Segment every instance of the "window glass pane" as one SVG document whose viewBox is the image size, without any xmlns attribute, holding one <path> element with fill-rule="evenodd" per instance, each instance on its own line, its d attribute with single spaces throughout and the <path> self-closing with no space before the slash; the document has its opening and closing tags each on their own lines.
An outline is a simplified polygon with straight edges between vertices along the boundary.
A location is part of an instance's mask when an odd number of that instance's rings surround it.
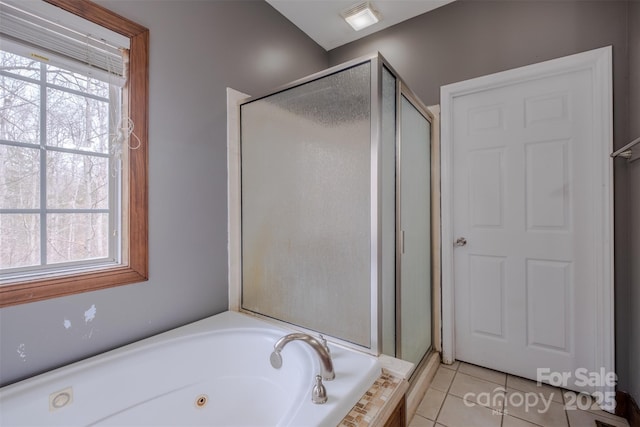
<svg viewBox="0 0 640 427">
<path fill-rule="evenodd" d="M 0 145 L 0 208 L 5 209 L 33 209 L 39 207 L 40 187 L 39 165 L 40 161 L 40 150 L 38 149 Z"/>
<path fill-rule="evenodd" d="M 18 55 L 3 51 L 0 51 L 0 69 L 7 72 L 34 79 L 39 79 L 41 66 L 40 62 Z"/>
<path fill-rule="evenodd" d="M 109 189 L 109 158 L 86 155 L 49 151 L 47 155 L 47 209 L 105 209 L 109 207 L 108 201 Z"/>
<path fill-rule="evenodd" d="M 0 214 L 0 268 L 11 268 L 38 265 L 40 262 L 40 216 L 37 214 Z"/>
<path fill-rule="evenodd" d="M 38 144 L 40 135 L 39 130 L 40 114 L 39 110 L 40 98 L 40 92 L 39 85 L 26 82 L 22 80 L 0 75 L 0 139 L 12 141 Z"/>
<path fill-rule="evenodd" d="M 47 214 L 47 260 L 48 264 L 108 257 L 109 229 L 109 215 L 105 213 L 88 213 L 68 214 Z"/>
<path fill-rule="evenodd" d="M 85 93 L 91 94 L 105 98 L 109 98 L 109 84 L 105 82 L 89 77 L 85 75 L 66 70 L 51 66 L 47 66 L 47 82 L 67 88 L 79 91 Z"/>
<path fill-rule="evenodd" d="M 108 125 L 109 119 L 109 103 L 54 89 L 47 89 L 47 145 L 72 149 L 77 149 L 104 153 L 108 153 L 109 129 Z"/>
</svg>

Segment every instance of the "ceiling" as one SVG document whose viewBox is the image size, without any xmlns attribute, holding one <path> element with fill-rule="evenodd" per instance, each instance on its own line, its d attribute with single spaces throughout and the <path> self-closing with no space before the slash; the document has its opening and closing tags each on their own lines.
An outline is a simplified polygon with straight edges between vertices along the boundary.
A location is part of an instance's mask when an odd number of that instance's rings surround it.
<svg viewBox="0 0 640 427">
<path fill-rule="evenodd" d="M 356 32 L 346 23 L 340 15 L 342 11 L 362 2 L 358 0 L 265 0 L 272 6 L 326 50 L 332 49 L 376 32 L 454 1 L 455 0 L 371 0 L 371 4 L 379 11 L 382 17 L 381 21 L 372 26 Z"/>
</svg>

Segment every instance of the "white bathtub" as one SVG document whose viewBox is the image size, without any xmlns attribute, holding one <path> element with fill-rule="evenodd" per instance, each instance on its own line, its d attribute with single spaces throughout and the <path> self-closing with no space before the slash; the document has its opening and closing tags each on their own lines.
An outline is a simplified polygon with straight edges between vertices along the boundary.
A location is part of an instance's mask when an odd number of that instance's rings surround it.
<svg viewBox="0 0 640 427">
<path fill-rule="evenodd" d="M 0 423 L 1 427 L 20 426 L 132 426 L 137 425 L 160 426 L 336 426 L 382 372 L 376 357 L 330 345 L 336 379 L 325 383 L 329 402 L 319 405 L 311 403 L 311 391 L 314 377 L 319 371 L 319 362 L 308 346 L 300 342 L 291 342 L 282 350 L 283 366 L 278 371 L 270 366 L 269 357 L 276 340 L 291 331 L 241 313 L 226 312 L 0 389 Z"/>
</svg>

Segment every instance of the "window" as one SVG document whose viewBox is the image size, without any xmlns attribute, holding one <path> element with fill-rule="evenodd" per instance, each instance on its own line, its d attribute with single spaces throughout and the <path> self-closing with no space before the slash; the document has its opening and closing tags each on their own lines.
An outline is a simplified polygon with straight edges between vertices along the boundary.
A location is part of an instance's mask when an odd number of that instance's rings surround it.
<svg viewBox="0 0 640 427">
<path fill-rule="evenodd" d="M 44 59 L 46 53 L 22 53 L 23 47 L 0 37 L 0 93 L 3 100 L 0 113 L 0 271 L 5 279 L 18 278 L 25 274 L 30 278 L 36 272 L 42 274 L 99 265 L 113 265 L 121 261 L 120 201 L 121 197 L 121 154 L 122 140 L 121 88 L 106 75 L 100 80 L 83 73 L 70 70 L 50 55 L 42 62 L 26 56 L 32 54 Z"/>
<path fill-rule="evenodd" d="M 0 41 L 1 83 L 3 92 L 0 119 L 0 271 L 4 278 L 0 283 L 0 307 L 142 281 L 147 279 L 147 164 L 148 30 L 89 1 L 45 0 L 51 4 L 125 37 L 128 45 L 128 67 L 123 79 L 118 78 L 117 65 L 105 72 L 84 72 L 64 55 L 54 56 L 60 60 L 50 61 L 20 50 L 24 45 L 6 36 Z M 113 142 L 121 131 L 116 124 L 122 108 L 135 127 L 127 144 L 135 149 L 124 149 L 121 156 Z"/>
</svg>

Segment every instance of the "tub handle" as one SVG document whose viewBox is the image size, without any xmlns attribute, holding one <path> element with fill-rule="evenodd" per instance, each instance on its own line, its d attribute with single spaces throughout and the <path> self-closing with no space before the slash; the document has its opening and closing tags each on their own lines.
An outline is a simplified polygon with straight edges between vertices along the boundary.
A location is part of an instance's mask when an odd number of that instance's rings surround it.
<svg viewBox="0 0 640 427">
<path fill-rule="evenodd" d="M 316 375 L 315 379 L 315 383 L 312 390 L 312 402 L 315 404 L 323 404 L 327 402 L 327 397 L 326 390 L 322 382 L 322 375 Z"/>
</svg>

